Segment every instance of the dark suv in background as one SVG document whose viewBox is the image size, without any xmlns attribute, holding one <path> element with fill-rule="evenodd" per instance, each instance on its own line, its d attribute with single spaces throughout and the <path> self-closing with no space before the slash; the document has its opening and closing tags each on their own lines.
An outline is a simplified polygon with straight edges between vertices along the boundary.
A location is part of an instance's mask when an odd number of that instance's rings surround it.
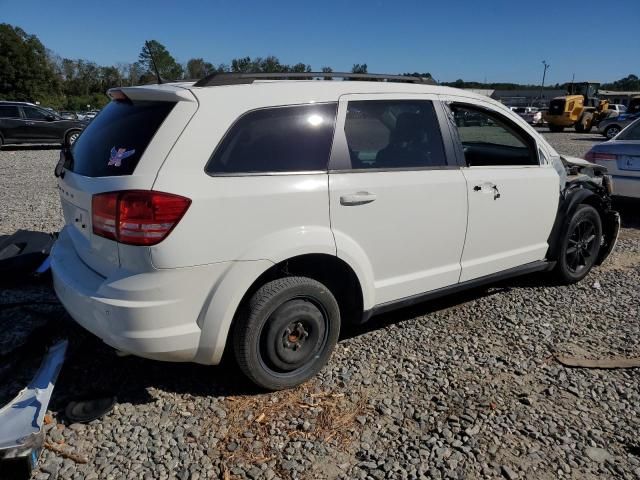
<svg viewBox="0 0 640 480">
<path fill-rule="evenodd" d="M 42 108 L 30 103 L 22 102 L 12 102 L 0 101 L 0 145 L 29 143 L 40 144 L 62 144 L 66 142 L 72 144 L 87 124 L 87 122 L 69 119 L 65 119 L 53 112 Z"/>
</svg>

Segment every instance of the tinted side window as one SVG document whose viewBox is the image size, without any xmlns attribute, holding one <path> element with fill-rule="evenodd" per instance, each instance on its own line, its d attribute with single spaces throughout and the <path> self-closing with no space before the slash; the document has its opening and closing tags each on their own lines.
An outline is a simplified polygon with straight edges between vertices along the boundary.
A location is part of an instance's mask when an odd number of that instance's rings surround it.
<svg viewBox="0 0 640 480">
<path fill-rule="evenodd" d="M 22 108 L 27 119 L 34 120 L 45 120 L 49 114 L 46 112 L 38 108 L 26 106 Z"/>
<path fill-rule="evenodd" d="M 352 169 L 363 169 L 380 168 L 384 169 L 433 167 L 446 165 L 442 139 L 437 119 L 432 102 L 428 101 L 384 101 L 373 100 L 369 101 L 354 101 L 348 103 L 345 125 L 345 131 Z"/>
<path fill-rule="evenodd" d="M 17 106 L 7 105 L 0 105 L 0 118 L 21 118 L 19 111 Z"/>
<path fill-rule="evenodd" d="M 326 170 L 332 142 L 337 103 L 259 109 L 248 113 L 238 120 L 226 135 L 214 153 L 206 168 L 207 173 L 245 173 L 309 171 Z"/>
<path fill-rule="evenodd" d="M 460 140 L 463 146 L 466 163 L 470 166 L 517 165 L 538 165 L 535 141 L 518 129 L 510 120 L 495 112 L 488 112 L 483 109 L 457 104 L 452 104 L 451 109 Z"/>
</svg>

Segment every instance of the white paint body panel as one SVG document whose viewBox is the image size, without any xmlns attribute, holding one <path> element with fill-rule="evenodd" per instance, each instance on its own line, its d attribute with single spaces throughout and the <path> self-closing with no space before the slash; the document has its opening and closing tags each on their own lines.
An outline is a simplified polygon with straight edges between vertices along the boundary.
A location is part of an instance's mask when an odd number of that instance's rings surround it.
<svg viewBox="0 0 640 480">
<path fill-rule="evenodd" d="M 468 185 L 469 217 L 466 240 L 462 260 L 462 273 L 460 281 L 466 281 L 544 259 L 548 248 L 547 240 L 555 219 L 559 199 L 557 174 L 551 166 L 532 166 L 530 167 L 474 167 L 462 169 Z M 497 187 L 500 197 L 496 198 L 492 184 Z M 481 186 L 481 191 L 474 190 L 475 186 Z"/>
<path fill-rule="evenodd" d="M 258 277 L 276 263 L 298 255 L 322 254 L 340 257 L 353 269 L 362 287 L 364 309 L 543 258 L 556 209 L 558 190 L 557 175 L 550 164 L 535 168 L 451 169 L 383 172 L 208 176 L 203 169 L 216 147 L 235 120 L 247 111 L 263 107 L 338 101 L 354 94 L 388 98 L 460 99 L 484 103 L 513 119 L 534 137 L 549 159 L 558 154 L 518 116 L 482 97 L 443 87 L 379 82 L 327 82 L 289 81 L 203 88 L 185 84 L 122 89 L 131 97 L 179 101 L 149 146 L 132 176 L 88 178 L 68 173 L 59 186 L 75 198 L 65 209 L 67 224 L 52 252 L 52 268 L 56 293 L 76 321 L 114 347 L 152 359 L 218 364 L 227 342 L 229 329 L 243 296 Z M 91 194 L 131 188 L 152 189 L 186 196 L 193 201 L 186 214 L 165 240 L 151 248 L 124 245 L 92 235 L 90 223 L 82 232 L 73 223 L 74 207 L 90 216 Z M 377 197 L 373 203 L 355 206 L 339 205 L 339 197 L 363 191 L 373 191 Z M 502 197 L 498 202 L 487 195 L 469 191 L 478 180 L 498 183 Z"/>
</svg>

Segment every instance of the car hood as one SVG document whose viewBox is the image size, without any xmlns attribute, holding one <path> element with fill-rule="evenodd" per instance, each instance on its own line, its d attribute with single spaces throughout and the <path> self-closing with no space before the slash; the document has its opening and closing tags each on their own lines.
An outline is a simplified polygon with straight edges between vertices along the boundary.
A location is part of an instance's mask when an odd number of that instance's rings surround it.
<svg viewBox="0 0 640 480">
<path fill-rule="evenodd" d="M 581 170 L 590 169 L 594 172 L 606 173 L 606 168 L 602 166 L 588 161 L 584 159 L 578 157 L 568 156 L 560 156 L 561 159 L 566 168 L 576 168 Z"/>
<path fill-rule="evenodd" d="M 569 184 L 576 182 L 589 182 L 601 186 L 603 185 L 603 177 L 607 171 L 606 167 L 593 163 L 581 158 L 569 156 L 560 156 L 561 161 L 564 166 L 566 177 L 564 184 L 561 185 L 561 191 Z"/>
</svg>

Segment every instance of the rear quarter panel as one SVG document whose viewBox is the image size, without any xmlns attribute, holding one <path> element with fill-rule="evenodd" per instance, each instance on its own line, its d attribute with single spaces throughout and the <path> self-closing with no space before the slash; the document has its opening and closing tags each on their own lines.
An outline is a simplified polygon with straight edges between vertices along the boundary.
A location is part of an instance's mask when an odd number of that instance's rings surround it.
<svg viewBox="0 0 640 480">
<path fill-rule="evenodd" d="M 288 102 L 286 94 L 268 95 L 268 86 L 254 85 L 248 88 L 236 87 L 196 88 L 195 93 L 200 101 L 200 107 L 170 153 L 159 172 L 153 189 L 187 196 L 193 201 L 185 216 L 165 241 L 151 248 L 151 258 L 156 268 L 172 268 L 235 260 L 267 260 L 275 262 L 306 253 L 326 253 L 335 255 L 335 245 L 329 222 L 328 177 L 327 172 L 315 173 L 210 176 L 205 171 L 206 164 L 225 133 L 242 114 L 254 109 L 274 105 L 299 104 L 304 102 Z M 336 101 L 336 97 L 319 91 L 315 97 L 309 97 L 308 101 Z"/>
</svg>

